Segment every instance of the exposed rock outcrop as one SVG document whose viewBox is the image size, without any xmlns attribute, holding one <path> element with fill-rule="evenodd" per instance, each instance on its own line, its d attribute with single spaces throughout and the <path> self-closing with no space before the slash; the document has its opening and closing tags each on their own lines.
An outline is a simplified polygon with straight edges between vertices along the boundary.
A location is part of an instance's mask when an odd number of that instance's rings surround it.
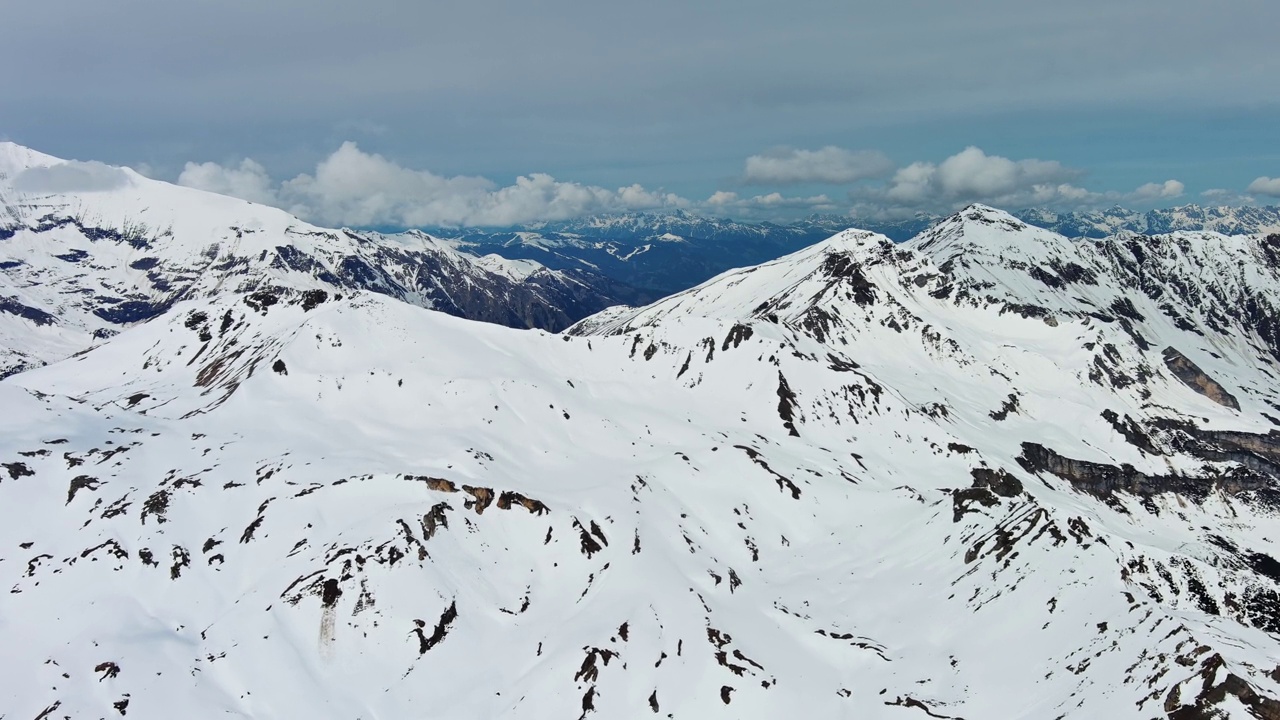
<svg viewBox="0 0 1280 720">
<path fill-rule="evenodd" d="M 1217 403 L 1235 410 L 1239 410 L 1240 406 L 1236 398 L 1218 382 L 1208 375 L 1192 361 L 1176 349 L 1168 346 L 1163 352 L 1164 361 L 1169 370 L 1181 381 L 1191 389 Z"/>
</svg>

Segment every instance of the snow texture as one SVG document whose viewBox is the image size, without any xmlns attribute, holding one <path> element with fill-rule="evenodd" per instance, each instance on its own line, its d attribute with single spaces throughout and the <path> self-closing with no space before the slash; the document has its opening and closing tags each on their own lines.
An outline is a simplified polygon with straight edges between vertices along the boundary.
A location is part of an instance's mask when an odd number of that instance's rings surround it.
<svg viewBox="0 0 1280 720">
<path fill-rule="evenodd" d="M 365 289 L 316 295 L 315 275 L 281 269 L 268 290 L 230 282 L 190 295 L 75 356 L 0 381 L 0 638 L 0 706 L 7 717 L 628 718 L 1139 718 L 1276 717 L 1280 683 L 1280 541 L 1279 237 L 1184 233 L 1072 242 L 993 209 L 974 205 L 906 244 L 852 230 L 769 264 L 732 271 L 648 307 L 609 309 L 560 335 L 468 321 Z M 185 244 L 147 233 L 165 264 L 227 238 L 199 236 L 202 221 L 221 228 L 221 198 L 174 189 L 181 212 L 150 200 Z M 72 275 L 55 241 L 40 247 L 21 230 L 14 237 L 46 271 L 33 294 Z M 258 228 L 282 234 L 293 220 L 262 207 Z M 295 232 L 290 241 L 309 249 L 344 240 Z"/>
</svg>

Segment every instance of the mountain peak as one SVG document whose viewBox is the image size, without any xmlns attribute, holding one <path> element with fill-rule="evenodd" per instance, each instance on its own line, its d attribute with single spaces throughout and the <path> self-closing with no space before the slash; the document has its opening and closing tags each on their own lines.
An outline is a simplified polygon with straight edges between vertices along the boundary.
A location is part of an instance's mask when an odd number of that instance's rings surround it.
<svg viewBox="0 0 1280 720">
<path fill-rule="evenodd" d="M 46 167 L 64 162 L 60 159 L 31 149 L 10 141 L 0 141 L 0 176 L 6 175 L 11 177 L 24 170 L 35 167 Z"/>
<path fill-rule="evenodd" d="M 973 255 L 1002 255 L 1009 251 L 1023 255 L 1036 246 L 1056 246 L 1071 242 L 1057 233 L 1027 224 L 1007 212 L 979 204 L 973 204 L 948 217 L 904 244 L 932 256 L 936 262 L 941 262 L 950 256 L 958 254 Z"/>
<path fill-rule="evenodd" d="M 1005 223 L 1020 227 L 1026 226 L 1023 222 L 1008 212 L 997 208 L 979 203 L 972 203 L 943 221 L 951 220 L 977 222 L 986 224 L 997 223 Z"/>
</svg>

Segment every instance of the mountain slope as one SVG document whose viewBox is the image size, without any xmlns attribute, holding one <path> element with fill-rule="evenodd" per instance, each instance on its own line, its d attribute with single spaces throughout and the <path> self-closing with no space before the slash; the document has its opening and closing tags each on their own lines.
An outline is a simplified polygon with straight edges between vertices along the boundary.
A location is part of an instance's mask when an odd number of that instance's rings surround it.
<svg viewBox="0 0 1280 720">
<path fill-rule="evenodd" d="M 316 228 L 276 209 L 144 178 L 128 169 L 61 161 L 6 142 L 0 145 L 0 376 L 65 357 L 126 326 L 155 317 L 181 299 L 287 288 L 338 294 L 368 290 L 459 316 L 518 327 L 562 328 L 578 318 L 618 302 L 645 298 L 620 283 L 582 269 L 554 271 L 533 263 L 512 263 L 496 256 L 481 258 L 459 251 L 457 244 L 417 232 L 395 235 Z"/>
<path fill-rule="evenodd" d="M 247 294 L 188 301 L 78 357 L 0 381 L 0 580 L 0 624 L 12 650 L 0 658 L 2 705 L 18 716 L 222 717 L 870 717 L 1274 717 L 1280 695 L 1279 425 L 1267 303 L 1247 322 L 1231 304 L 1243 294 L 1274 302 L 1280 282 L 1272 239 L 1199 235 L 1072 243 L 988 208 L 972 207 L 906 245 L 854 230 L 766 265 L 731 272 L 646 308 L 608 310 L 560 336 L 473 323 L 362 292 L 336 300 L 284 289 L 270 306 Z"/>
</svg>

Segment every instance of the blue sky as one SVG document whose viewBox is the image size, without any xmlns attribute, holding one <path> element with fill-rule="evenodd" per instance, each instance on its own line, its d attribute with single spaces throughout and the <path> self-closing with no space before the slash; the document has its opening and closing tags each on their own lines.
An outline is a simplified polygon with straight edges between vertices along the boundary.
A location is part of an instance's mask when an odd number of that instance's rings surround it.
<svg viewBox="0 0 1280 720">
<path fill-rule="evenodd" d="M 0 45 L 0 136 L 58 156 L 134 166 L 155 176 L 279 205 L 318 221 L 348 224 L 495 224 L 618 210 L 675 207 L 742 217 L 789 217 L 815 211 L 887 216 L 942 211 L 969 201 L 1070 208 L 1275 201 L 1280 192 L 1280 53 L 1274 49 L 1280 4 L 1273 1 L 1097 0 L 1057 3 L 1006 0 L 863 2 L 651 2 L 623 5 L 567 0 L 480 0 L 468 3 L 200 0 L 190 2 L 47 0 L 6 9 L 6 42 Z"/>
</svg>

